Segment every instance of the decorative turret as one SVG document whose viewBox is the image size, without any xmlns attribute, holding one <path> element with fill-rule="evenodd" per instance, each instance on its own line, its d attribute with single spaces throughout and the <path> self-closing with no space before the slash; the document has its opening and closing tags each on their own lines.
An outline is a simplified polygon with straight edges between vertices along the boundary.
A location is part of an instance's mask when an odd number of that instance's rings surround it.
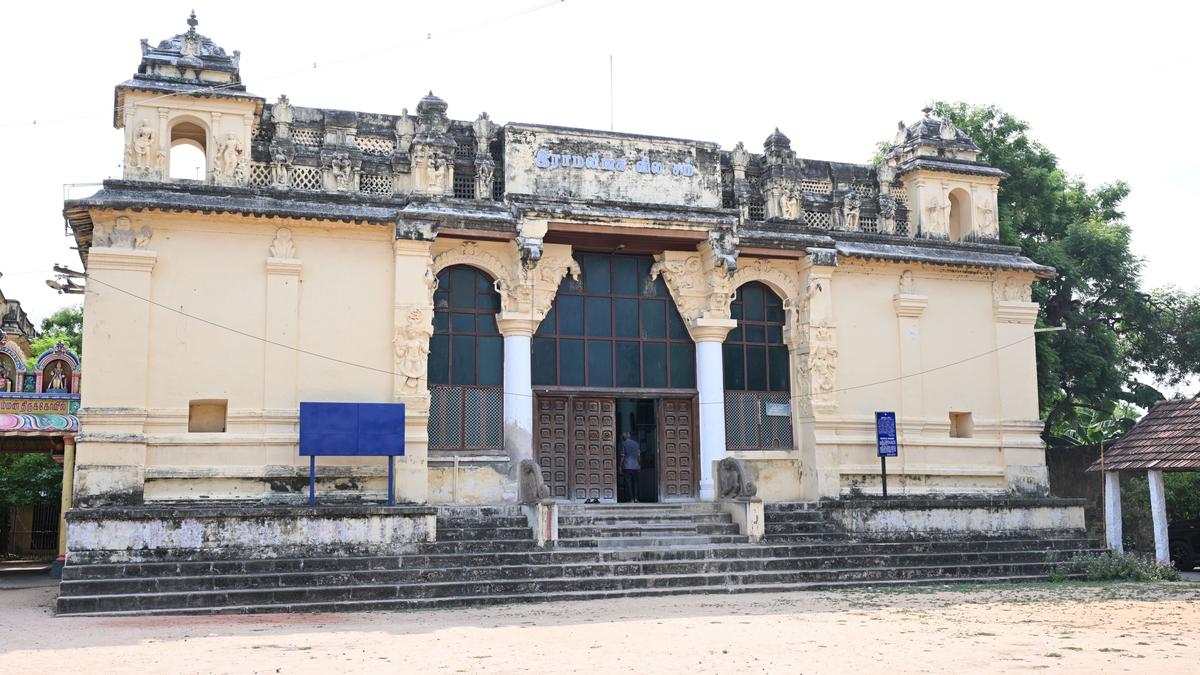
<svg viewBox="0 0 1200 675">
<path fill-rule="evenodd" d="M 917 225 L 916 235 L 920 237 L 961 241 L 994 241 L 998 238 L 997 193 L 999 181 L 1008 174 L 977 160 L 981 149 L 949 120 L 933 115 L 933 109 L 928 106 L 922 110 L 924 116 L 912 125 L 899 124 L 894 145 L 884 157 L 880 172 L 881 184 L 895 173 L 903 181 Z"/>
<path fill-rule="evenodd" d="M 455 141 L 449 133 L 450 121 L 446 114 L 448 104 L 430 91 L 417 105 L 417 127 L 412 143 L 413 191 L 418 194 L 443 195 L 452 195 Z"/>
<path fill-rule="evenodd" d="M 776 127 L 764 142 L 764 153 L 768 165 L 791 164 L 795 162 L 795 153 L 791 148 L 790 139 Z"/>
<path fill-rule="evenodd" d="M 231 56 L 212 40 L 196 31 L 198 23 L 194 11 L 187 20 L 188 30 L 162 41 L 154 48 L 145 38 L 141 42 L 142 57 L 135 77 L 115 87 L 114 127 L 126 129 L 124 178 L 144 180 L 170 180 L 170 150 L 179 145 L 195 146 L 205 154 L 206 181 L 232 185 L 244 184 L 247 178 L 251 138 L 262 112 L 264 100 L 246 92 L 239 73 L 240 52 L 234 51 Z"/>
</svg>

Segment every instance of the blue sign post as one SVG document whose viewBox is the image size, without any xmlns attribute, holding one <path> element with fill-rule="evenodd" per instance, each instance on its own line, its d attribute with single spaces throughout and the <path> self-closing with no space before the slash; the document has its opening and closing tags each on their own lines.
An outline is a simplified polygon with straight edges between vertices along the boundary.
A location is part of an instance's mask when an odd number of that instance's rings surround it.
<svg viewBox="0 0 1200 675">
<path fill-rule="evenodd" d="M 346 403 L 300 402 L 300 456 L 310 456 L 310 506 L 315 506 L 315 464 L 317 455 L 334 456 L 388 456 L 388 505 L 394 505 L 394 456 L 404 456 L 405 405 L 396 403 Z"/>
<path fill-rule="evenodd" d="M 877 442 L 877 453 L 881 460 L 882 494 L 887 498 L 887 486 L 886 457 L 897 457 L 898 449 L 895 412 L 877 412 L 875 413 Z"/>
</svg>

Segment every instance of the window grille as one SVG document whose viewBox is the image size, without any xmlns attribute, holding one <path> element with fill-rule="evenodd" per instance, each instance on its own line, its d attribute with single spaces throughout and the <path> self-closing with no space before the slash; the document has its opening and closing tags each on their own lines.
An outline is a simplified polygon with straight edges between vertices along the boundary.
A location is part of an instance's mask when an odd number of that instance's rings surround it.
<svg viewBox="0 0 1200 675">
<path fill-rule="evenodd" d="M 271 169 L 270 165 L 261 163 L 253 163 L 250 165 L 249 180 L 249 185 L 254 186 L 267 186 L 271 184 Z"/>
<path fill-rule="evenodd" d="M 503 394 L 502 387 L 430 385 L 431 400 L 428 426 L 429 450 L 503 450 Z"/>
<path fill-rule="evenodd" d="M 804 214 L 807 224 L 812 227 L 823 228 L 828 229 L 831 225 L 831 216 L 829 212 L 805 210 Z"/>
<path fill-rule="evenodd" d="M 765 218 L 764 204 L 759 204 L 751 203 L 748 207 L 749 219 L 753 221 L 763 221 Z"/>
<path fill-rule="evenodd" d="M 459 140 L 456 145 L 455 154 L 456 159 L 474 159 L 476 155 L 476 147 L 473 138 L 469 139 Z"/>
<path fill-rule="evenodd" d="M 323 133 L 317 129 L 293 128 L 291 132 L 292 139 L 296 144 L 311 147 L 321 147 L 323 139 Z"/>
<path fill-rule="evenodd" d="M 868 197 L 872 196 L 876 194 L 876 189 L 874 185 L 859 183 L 853 183 L 849 185 L 850 189 L 861 196 Z"/>
<path fill-rule="evenodd" d="M 379 156 L 391 156 L 394 151 L 395 143 L 393 139 L 371 136 L 360 136 L 356 136 L 356 142 L 361 151 L 365 154 Z"/>
<path fill-rule="evenodd" d="M 322 181 L 322 173 L 320 169 L 315 167 L 299 166 L 294 166 L 291 171 L 291 183 L 293 188 L 299 190 L 320 190 L 323 188 Z"/>
<path fill-rule="evenodd" d="M 906 206 L 908 205 L 908 194 L 906 189 L 902 186 L 890 186 L 889 190 L 891 194 L 896 200 L 897 202 Z"/>
<path fill-rule="evenodd" d="M 801 180 L 800 185 L 803 192 L 809 193 L 828 194 L 832 193 L 833 187 L 831 181 L 817 180 Z"/>
<path fill-rule="evenodd" d="M 468 174 L 466 175 L 456 172 L 453 181 L 453 196 L 457 198 L 468 199 L 474 198 L 475 194 L 475 176 Z"/>
<path fill-rule="evenodd" d="M 903 213 L 897 212 L 895 220 L 895 228 L 894 233 L 897 235 L 908 236 L 909 234 L 908 217 L 907 212 Z"/>
<path fill-rule="evenodd" d="M 370 174 L 364 173 L 360 175 L 360 191 L 367 194 L 389 195 L 392 194 L 392 178 L 390 174 Z"/>
<path fill-rule="evenodd" d="M 792 449 L 793 445 L 790 406 L 790 395 L 786 392 L 725 391 L 725 406 L 727 437 L 727 450 L 738 450 Z M 769 414 L 768 403 L 771 407 L 788 405 L 788 416 Z"/>
<path fill-rule="evenodd" d="M 877 219 L 873 217 L 860 216 L 859 221 L 859 230 L 863 232 L 878 232 Z"/>
<path fill-rule="evenodd" d="M 493 181 L 492 198 L 496 201 L 502 201 L 504 198 L 504 180 L 502 175 L 496 174 Z"/>
</svg>

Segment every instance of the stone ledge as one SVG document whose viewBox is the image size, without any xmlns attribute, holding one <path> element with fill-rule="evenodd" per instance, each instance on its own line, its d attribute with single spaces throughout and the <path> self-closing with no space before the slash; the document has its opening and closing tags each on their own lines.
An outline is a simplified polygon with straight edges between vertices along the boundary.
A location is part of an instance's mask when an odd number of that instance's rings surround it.
<svg viewBox="0 0 1200 675">
<path fill-rule="evenodd" d="M 907 534 L 990 533 L 1048 531 L 1082 531 L 1085 525 L 1083 513 L 1084 499 L 1005 497 L 886 498 L 864 497 L 821 501 L 821 508 L 831 515 L 832 520 L 848 531 L 857 534 L 901 533 Z"/>
<path fill-rule="evenodd" d="M 206 518 L 238 516 L 247 517 L 322 517 L 388 515 L 424 516 L 437 514 L 437 507 L 421 505 L 319 505 L 315 507 L 284 505 L 261 505 L 256 502 L 249 504 L 178 504 L 155 506 L 127 507 L 104 507 L 69 510 L 66 515 L 67 523 L 74 522 L 109 520 L 135 520 L 143 518 L 181 518 L 185 517 Z"/>
</svg>

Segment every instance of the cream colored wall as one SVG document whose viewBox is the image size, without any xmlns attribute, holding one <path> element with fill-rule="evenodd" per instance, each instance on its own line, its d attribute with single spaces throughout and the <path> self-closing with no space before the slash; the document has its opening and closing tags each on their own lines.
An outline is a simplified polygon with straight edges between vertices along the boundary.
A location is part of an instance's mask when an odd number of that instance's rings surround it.
<svg viewBox="0 0 1200 675">
<path fill-rule="evenodd" d="M 901 449 L 898 457 L 888 461 L 889 493 L 1035 491 L 1044 485 L 1044 456 L 1038 436 L 1036 376 L 1031 339 L 1035 304 L 1020 323 L 1000 323 L 993 275 L 986 272 L 955 272 L 940 268 L 851 261 L 842 258 L 833 277 L 833 312 L 837 330 L 838 361 L 836 407 L 814 413 L 816 470 L 827 473 L 805 497 L 828 496 L 858 491 L 879 493 L 880 485 L 873 412 L 893 410 L 898 415 Z M 907 269 L 913 278 L 903 292 L 925 306 L 920 316 L 903 321 L 897 316 L 896 297 L 901 291 L 901 276 Z M 972 438 L 950 438 L 949 412 L 971 412 L 975 430 Z M 917 347 L 904 355 L 901 340 L 911 340 Z M 1025 481 L 1016 485 L 1013 474 L 1020 474 Z M 1024 275 L 1019 281 L 1028 285 L 1032 275 Z M 997 352 L 996 347 L 1022 340 Z"/>
</svg>

